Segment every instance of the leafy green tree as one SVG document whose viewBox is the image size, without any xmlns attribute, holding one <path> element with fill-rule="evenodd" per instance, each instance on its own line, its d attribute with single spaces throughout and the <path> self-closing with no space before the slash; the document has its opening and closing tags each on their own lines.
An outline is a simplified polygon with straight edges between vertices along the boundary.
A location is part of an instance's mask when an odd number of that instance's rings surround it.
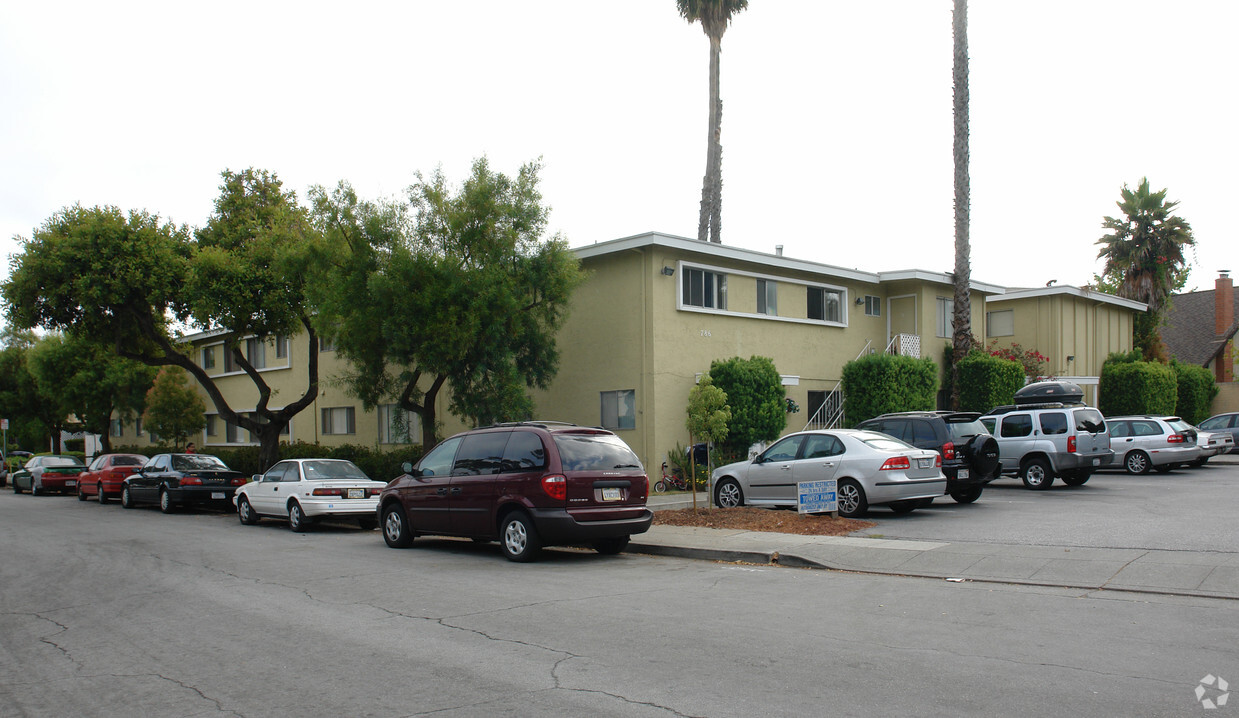
<svg viewBox="0 0 1239 718">
<path fill-rule="evenodd" d="M 752 444 L 771 441 L 779 436 L 787 426 L 785 395 L 780 376 L 772 360 L 766 357 L 754 356 L 746 360 L 739 357 L 712 362 L 709 374 L 715 386 L 724 392 L 731 414 L 727 436 L 723 445 L 725 450 L 743 455 Z"/>
<path fill-rule="evenodd" d="M 725 441 L 728 434 L 731 411 L 727 404 L 727 393 L 713 384 L 713 378 L 705 373 L 689 392 L 688 415 L 686 424 L 690 437 L 690 447 L 696 439 L 707 442 L 707 452 L 712 445 Z M 698 471 L 691 460 L 689 470 L 685 475 L 692 475 L 696 483 Z M 696 508 L 696 491 L 693 495 L 694 508 Z M 695 457 L 695 452 L 690 452 L 690 457 Z"/>
<path fill-rule="evenodd" d="M 960 364 L 969 353 L 974 339 L 971 330 L 970 273 L 970 190 L 968 133 L 969 129 L 969 100 L 967 26 L 967 0 L 954 0 L 952 27 L 953 41 L 953 113 L 954 139 L 953 144 L 954 178 L 955 260 L 953 310 L 953 355 L 950 399 L 952 408 L 959 409 L 961 383 L 958 376 Z"/>
<path fill-rule="evenodd" d="M 293 193 L 284 191 L 276 175 L 250 169 L 239 173 L 226 171 L 210 222 L 193 237 L 188 228 L 175 226 L 143 211 L 125 214 L 115 207 L 67 207 L 46 221 L 12 261 L 12 271 L 2 290 L 8 320 L 17 327 L 31 328 L 39 326 L 109 344 L 120 355 L 154 367 L 180 366 L 199 382 L 222 418 L 259 437 L 261 460 L 269 465 L 277 460 L 280 432 L 290 418 L 312 403 L 318 392 L 318 344 L 303 292 L 310 226 Z M 291 335 L 301 328 L 309 332 L 310 348 L 306 356 L 307 388 L 300 397 L 277 410 L 270 408 L 271 389 L 240 349 L 243 338 Z M 172 328 L 174 323 L 222 331 L 227 352 L 253 382 L 258 398 L 253 416 L 233 410 L 211 377 L 192 359 Z"/>
<path fill-rule="evenodd" d="M 111 452 L 109 425 L 114 413 L 123 421 L 128 422 L 141 413 L 147 392 L 155 378 L 156 370 L 152 367 L 119 356 L 109 348 L 79 337 L 50 334 L 36 343 L 30 353 L 30 366 L 40 390 L 62 414 L 76 416 L 86 431 L 99 435 L 103 453 Z"/>
<path fill-rule="evenodd" d="M 314 254 L 312 288 L 320 327 L 351 366 L 341 380 L 367 409 L 388 401 L 421 416 L 425 449 L 436 442 L 437 398 L 450 379 L 450 412 L 476 423 L 527 418 L 533 409 L 526 388 L 547 386 L 558 368 L 555 334 L 566 315 L 571 294 L 585 276 L 563 237 L 544 239 L 549 209 L 542 204 L 537 162 L 523 166 L 515 178 L 493 171 L 485 159 L 478 159 L 463 186 L 452 188 L 441 171 L 419 179 L 409 190 L 409 203 L 361 201 L 345 182 L 330 192 L 318 187 L 311 191 L 314 220 L 323 237 Z"/>
<path fill-rule="evenodd" d="M 1147 178 L 1143 178 L 1134 192 L 1124 183 L 1118 205 L 1124 216 L 1117 218 L 1106 216 L 1102 226 L 1109 232 L 1096 243 L 1103 245 L 1097 256 L 1105 261 L 1100 283 L 1117 286 L 1119 296 L 1146 303 L 1149 311 L 1137 316 L 1134 331 L 1134 344 L 1141 349 L 1146 360 L 1166 361 L 1166 353 L 1157 330 L 1164 319 L 1169 298 L 1175 289 L 1182 286 L 1190 270 L 1185 255 L 1185 248 L 1196 244 L 1189 222 L 1172 213 L 1180 203 L 1166 200 L 1167 189 L 1151 192 Z"/>
<path fill-rule="evenodd" d="M 719 82 L 720 70 L 721 40 L 734 15 L 746 9 L 749 0 L 676 0 L 679 15 L 690 23 L 699 22 L 708 38 L 710 47 L 709 64 L 709 94 L 707 156 L 699 218 L 698 240 L 721 243 L 721 125 L 722 105 Z"/>
<path fill-rule="evenodd" d="M 188 374 L 181 367 L 165 366 L 160 370 L 145 398 L 146 407 L 143 416 L 143 422 L 149 430 L 166 440 L 171 440 L 176 447 L 180 447 L 193 432 L 202 430 L 205 425 L 205 404 L 198 392 L 188 385 Z"/>
<path fill-rule="evenodd" d="M 38 384 L 29 369 L 29 354 L 37 339 L 33 332 L 13 330 L 11 326 L 6 330 L 4 340 L 5 346 L 0 351 L 0 418 L 10 419 L 10 426 L 7 437 L 11 448 L 42 449 L 48 446 L 49 436 L 54 442 L 54 451 L 59 451 L 60 430 L 65 418 L 59 407 L 40 392 Z"/>
</svg>

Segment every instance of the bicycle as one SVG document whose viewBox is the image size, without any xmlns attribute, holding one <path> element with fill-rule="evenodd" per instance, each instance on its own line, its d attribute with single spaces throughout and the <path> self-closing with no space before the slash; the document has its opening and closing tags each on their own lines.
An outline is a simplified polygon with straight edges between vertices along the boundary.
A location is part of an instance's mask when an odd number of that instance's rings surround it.
<svg viewBox="0 0 1239 718">
<path fill-rule="evenodd" d="M 669 487 L 677 490 L 688 491 L 689 487 L 688 481 L 681 475 L 673 471 L 670 475 L 667 472 L 667 462 L 662 462 L 662 478 L 655 483 L 653 489 L 656 494 L 661 494 L 667 491 Z"/>
</svg>

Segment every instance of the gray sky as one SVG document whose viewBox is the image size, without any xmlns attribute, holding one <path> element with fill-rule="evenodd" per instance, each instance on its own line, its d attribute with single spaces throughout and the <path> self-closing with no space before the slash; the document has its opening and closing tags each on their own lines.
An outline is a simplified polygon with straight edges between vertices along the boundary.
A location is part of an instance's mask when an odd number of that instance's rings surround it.
<svg viewBox="0 0 1239 718">
<path fill-rule="evenodd" d="M 694 238 L 705 158 L 708 42 L 699 27 L 680 20 L 672 0 L 479 0 L 472 2 L 89 2 L 0 0 L 0 251 L 7 257 L 53 212 L 76 203 L 148 210 L 179 223 L 202 225 L 211 211 L 223 168 L 265 167 L 298 192 L 346 179 L 368 199 L 402 194 L 417 172 L 441 167 L 458 182 L 481 154 L 504 173 L 541 156 L 544 198 L 553 208 L 550 225 L 576 246 L 655 230 Z M 1232 208 L 1239 197 L 1236 82 L 1239 4 L 1210 0 L 1080 0 L 1032 3 L 974 0 L 969 7 L 973 279 L 1008 286 L 1088 283 L 1101 265 L 1095 260 L 1103 216 L 1116 214 L 1120 187 L 1148 176 L 1155 189 L 1167 188 L 1199 240 L 1189 287 L 1211 288 L 1219 269 L 1239 270 Z M 950 0 L 754 0 L 723 38 L 723 243 L 768 252 L 781 243 L 788 256 L 867 270 L 953 270 L 953 222 Z"/>
</svg>

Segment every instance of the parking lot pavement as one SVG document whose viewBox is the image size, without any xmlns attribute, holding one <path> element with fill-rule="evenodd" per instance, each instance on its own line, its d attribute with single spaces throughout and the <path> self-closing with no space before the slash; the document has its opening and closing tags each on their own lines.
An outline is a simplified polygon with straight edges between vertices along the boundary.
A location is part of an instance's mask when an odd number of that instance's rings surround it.
<svg viewBox="0 0 1239 718">
<path fill-rule="evenodd" d="M 1116 474 L 1099 474 L 1083 487 L 1034 492 L 1020 488 L 991 486 L 978 504 L 936 506 L 901 517 L 875 510 L 869 517 L 880 525 L 862 535 L 836 537 L 655 525 L 647 533 L 633 537 L 628 552 L 944 579 L 1239 599 L 1239 550 L 1232 527 L 1239 506 L 1239 456 L 1230 455 L 1199 469 L 1135 477 Z M 983 540 L 980 531 L 968 531 L 969 539 L 932 537 L 959 534 L 974 516 L 996 536 L 1019 536 L 1021 540 Z M 1109 530 L 1109 541 L 1097 546 L 1096 522 L 1110 528 L 1135 523 L 1143 530 Z M 682 508 L 683 500 L 657 496 L 650 499 L 651 509 Z M 1050 534 L 1035 532 L 1050 512 L 1058 515 Z M 904 527 L 914 526 L 919 537 L 893 537 Z"/>
</svg>

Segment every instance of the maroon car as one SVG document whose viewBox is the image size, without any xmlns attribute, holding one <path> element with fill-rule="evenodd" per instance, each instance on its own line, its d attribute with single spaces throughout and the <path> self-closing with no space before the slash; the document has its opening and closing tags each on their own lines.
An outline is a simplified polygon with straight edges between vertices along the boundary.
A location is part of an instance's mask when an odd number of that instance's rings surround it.
<svg viewBox="0 0 1239 718">
<path fill-rule="evenodd" d="M 617 554 L 627 546 L 630 535 L 648 531 L 653 515 L 646 507 L 649 480 L 636 454 L 612 431 L 553 422 L 522 422 L 487 427 L 458 434 L 438 444 L 414 466 L 405 464 L 405 474 L 390 482 L 380 495 L 377 513 L 386 543 L 393 548 L 410 547 L 415 536 L 428 534 L 468 537 L 477 540 L 498 540 L 508 559 L 521 562 L 534 560 L 543 545 L 588 544 L 602 554 Z"/>
<path fill-rule="evenodd" d="M 120 498 L 122 483 L 125 478 L 133 474 L 148 461 L 144 455 L 116 453 L 99 455 L 78 478 L 78 499 L 84 501 L 91 497 L 97 495 L 100 504 L 107 503 L 110 498 Z"/>
</svg>

